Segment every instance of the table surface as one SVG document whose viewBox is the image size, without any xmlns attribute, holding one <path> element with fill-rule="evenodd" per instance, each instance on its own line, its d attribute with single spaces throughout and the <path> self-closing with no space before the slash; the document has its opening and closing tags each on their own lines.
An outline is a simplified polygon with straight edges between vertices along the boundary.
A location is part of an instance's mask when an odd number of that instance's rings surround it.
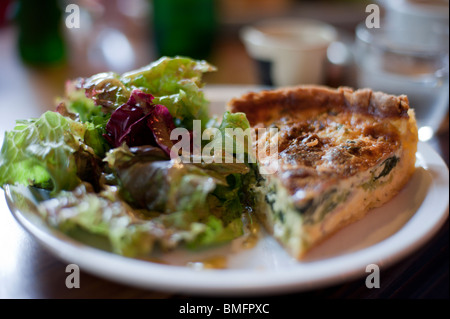
<svg viewBox="0 0 450 319">
<path fill-rule="evenodd" d="M 81 287 L 77 289 L 68 289 L 65 285 L 67 264 L 57 259 L 34 240 L 16 221 L 8 209 L 1 193 L 0 206 L 0 298 L 185 298 L 193 296 L 136 288 L 105 280 L 81 271 Z M 381 287 L 377 289 L 367 289 L 364 277 L 319 289 L 284 295 L 281 297 L 309 298 L 449 298 L 449 224 L 448 219 L 432 239 L 419 249 L 395 264 L 381 270 Z M 0 128 L 2 132 L 12 128 L 15 119 L 39 116 L 44 110 L 52 108 L 54 97 L 62 94 L 65 79 L 77 76 L 85 76 L 99 71 L 79 61 L 69 67 L 46 70 L 24 67 L 15 53 L 15 29 L 9 26 L 0 29 L 0 110 L 2 115 L 0 119 Z M 211 57 L 211 62 L 219 67 L 219 71 L 205 79 L 212 84 L 257 84 L 255 71 L 241 43 L 234 37 L 224 36 L 216 45 Z M 430 143 L 443 158 L 448 166 L 449 160 L 448 125 Z M 143 60 L 154 58 L 147 50 L 143 58 L 135 63 L 140 64 Z"/>
</svg>

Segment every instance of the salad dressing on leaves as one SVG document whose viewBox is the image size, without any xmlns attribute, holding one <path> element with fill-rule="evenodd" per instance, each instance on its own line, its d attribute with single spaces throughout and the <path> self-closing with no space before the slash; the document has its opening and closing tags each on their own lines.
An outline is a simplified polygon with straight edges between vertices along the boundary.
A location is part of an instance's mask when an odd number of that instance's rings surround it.
<svg viewBox="0 0 450 319">
<path fill-rule="evenodd" d="M 209 269 L 226 269 L 227 267 L 227 258 L 228 257 L 219 255 L 220 256 L 215 256 L 207 258 L 202 260 L 196 261 L 191 261 L 186 264 L 186 266 L 192 268 L 196 270 Z"/>
</svg>

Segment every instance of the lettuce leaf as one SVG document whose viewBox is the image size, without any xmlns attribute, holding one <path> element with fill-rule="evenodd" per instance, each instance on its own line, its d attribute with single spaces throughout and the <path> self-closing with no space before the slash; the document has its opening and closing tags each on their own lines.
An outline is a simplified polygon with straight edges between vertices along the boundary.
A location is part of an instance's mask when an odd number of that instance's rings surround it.
<svg viewBox="0 0 450 319">
<path fill-rule="evenodd" d="M 211 142 L 203 146 L 213 149 L 222 149 L 222 161 L 230 165 L 234 163 L 243 163 L 247 164 L 251 163 L 255 163 L 255 159 L 252 148 L 252 140 L 253 136 L 251 134 L 250 125 L 246 117 L 245 113 L 233 113 L 226 111 L 222 117 L 221 122 L 216 118 L 208 123 L 207 129 L 216 129 L 220 134 L 215 135 Z"/>
<path fill-rule="evenodd" d="M 104 112 L 111 113 L 121 105 L 127 102 L 133 90 L 137 89 L 154 97 L 154 103 L 163 105 L 168 108 L 170 114 L 174 117 L 176 126 L 192 129 L 192 120 L 197 119 L 202 121 L 204 126 L 208 120 L 208 103 L 201 88 L 203 87 L 202 78 L 203 73 L 216 70 L 213 66 L 204 61 L 191 59 L 186 57 L 163 57 L 142 68 L 119 75 L 113 72 L 101 73 L 86 79 L 77 79 L 76 86 L 80 89 L 84 89 L 87 98 L 91 99 L 94 103 L 102 108 Z"/>
<path fill-rule="evenodd" d="M 93 148 L 94 152 L 100 157 L 103 157 L 105 154 L 111 147 L 103 136 L 106 132 L 106 125 L 109 120 L 111 115 L 108 113 L 103 112 L 102 107 L 95 104 L 93 100 L 87 97 L 83 91 L 76 88 L 73 82 L 69 81 L 66 84 L 66 90 L 65 97 L 61 99 L 57 108 L 56 111 L 65 116 L 74 119 L 78 119 L 86 125 L 87 132 L 86 133 L 85 140 L 86 144 Z"/>
<path fill-rule="evenodd" d="M 194 60 L 184 57 L 175 57 L 173 58 L 163 57 L 158 60 L 138 70 L 125 73 L 121 78 L 122 83 L 129 88 L 137 88 L 145 92 L 150 93 L 155 97 L 154 103 L 163 105 L 167 107 L 174 118 L 178 120 L 176 125 L 192 129 L 192 120 L 196 119 L 201 120 L 204 126 L 208 120 L 208 102 L 205 98 L 201 88 L 203 87 L 202 78 L 203 73 L 217 70 L 205 61 Z"/>
<path fill-rule="evenodd" d="M 214 216 L 209 216 L 207 221 L 206 221 L 204 230 L 197 235 L 193 240 L 187 243 L 187 247 L 193 250 L 197 250 L 202 247 L 207 247 L 212 245 L 216 245 L 228 242 L 242 235 L 243 233 L 242 226 L 243 228 L 242 219 L 235 219 L 233 220 L 225 226 L 224 225 L 223 221 L 219 219 Z"/>
<path fill-rule="evenodd" d="M 163 250 L 170 249 L 184 244 L 187 248 L 196 249 L 226 242 L 236 238 L 242 234 L 242 223 L 240 219 L 234 220 L 230 223 L 224 225 L 222 221 L 216 217 L 211 215 L 202 220 L 197 218 L 187 221 L 181 212 L 151 216 L 147 212 L 143 212 L 131 207 L 119 197 L 114 188 L 108 188 L 100 193 L 93 193 L 88 191 L 83 183 L 72 191 L 62 191 L 55 197 L 49 200 L 43 200 L 37 204 L 37 211 L 46 221 L 50 225 L 71 236 L 84 240 L 93 238 L 82 234 L 89 234 L 99 236 L 106 239 L 109 245 L 109 249 L 118 254 L 133 257 L 148 256 L 157 246 Z M 23 201 L 27 207 L 31 205 Z"/>
<path fill-rule="evenodd" d="M 96 104 L 94 100 L 87 97 L 84 91 L 77 89 L 75 83 L 71 81 L 67 81 L 65 89 L 65 96 L 60 102 L 64 104 L 68 111 L 77 115 L 82 122 L 96 122 L 95 118 L 101 116 L 99 117 L 104 117 L 106 113 L 102 111 L 102 107 Z"/>
<path fill-rule="evenodd" d="M 127 256 L 135 256 L 144 255 L 150 252 L 153 248 L 155 237 L 154 233 L 160 233 L 158 225 L 147 221 L 137 217 L 132 209 L 123 201 L 118 198 L 116 193 L 110 189 L 108 189 L 98 194 L 88 192 L 84 184 L 82 184 L 73 191 L 62 191 L 53 199 L 42 201 L 37 207 L 39 213 L 44 217 L 48 224 L 70 235 L 75 234 L 81 230 L 93 235 L 98 235 L 107 239 L 113 252 Z"/>
<path fill-rule="evenodd" d="M 55 194 L 60 191 L 73 189 L 81 182 L 80 175 L 84 174 L 96 177 L 91 174 L 95 167 L 94 152 L 84 141 L 86 126 L 79 122 L 63 116 L 56 112 L 48 111 L 37 119 L 23 120 L 17 121 L 15 128 L 11 131 L 5 133 L 4 143 L 0 152 L 0 185 L 13 184 L 34 185 L 52 190 Z"/>
<path fill-rule="evenodd" d="M 175 127 L 172 116 L 165 106 L 152 104 L 153 96 L 136 89 L 132 92 L 128 101 L 120 106 L 112 113 L 111 117 L 106 126 L 106 132 L 104 136 L 113 147 L 118 147 L 125 143 L 129 146 L 154 145 L 159 146 L 168 156 L 173 145 L 170 139 L 170 133 Z"/>
<path fill-rule="evenodd" d="M 113 147 L 118 147 L 125 143 L 129 146 L 136 146 L 146 144 L 156 144 L 152 134 L 148 130 L 146 123 L 149 116 L 154 106 L 152 102 L 153 97 L 149 95 L 136 90 L 130 97 L 128 101 L 117 108 L 111 115 L 111 117 L 106 126 L 106 134 L 104 136 Z"/>
<path fill-rule="evenodd" d="M 135 153 L 138 148 L 132 150 L 125 145 L 109 152 L 104 160 L 108 162 L 110 168 L 116 173 L 120 182 L 121 190 L 125 198 L 129 199 L 130 203 L 137 207 L 159 212 L 164 213 L 179 211 L 188 211 L 192 210 L 205 211 L 206 198 L 209 193 L 215 188 L 216 184 L 226 184 L 224 177 L 218 174 L 211 173 L 191 164 L 185 164 L 177 162 L 173 160 L 160 160 L 157 158 L 162 156 L 149 148 L 147 152 Z"/>
<path fill-rule="evenodd" d="M 119 181 L 122 197 L 126 199 L 133 207 L 143 209 L 157 215 L 157 219 L 162 222 L 165 226 L 184 231 L 189 240 L 185 238 L 189 248 L 194 249 L 208 245 L 219 244 L 236 238 L 243 234 L 241 216 L 243 209 L 240 201 L 241 187 L 240 173 L 245 173 L 249 171 L 245 164 L 222 164 L 218 163 L 208 164 L 186 164 L 173 160 L 160 160 L 161 156 L 150 147 L 147 152 L 140 148 L 129 148 L 125 145 L 109 152 L 105 159 L 112 170 L 116 172 Z M 194 224 L 198 236 L 189 235 Z"/>
</svg>

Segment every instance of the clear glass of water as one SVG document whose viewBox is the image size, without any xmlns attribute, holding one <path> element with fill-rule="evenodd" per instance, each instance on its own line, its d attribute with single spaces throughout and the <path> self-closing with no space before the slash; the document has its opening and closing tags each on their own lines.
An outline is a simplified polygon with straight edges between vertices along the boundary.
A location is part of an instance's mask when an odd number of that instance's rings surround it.
<svg viewBox="0 0 450 319">
<path fill-rule="evenodd" d="M 397 95 L 404 94 L 408 96 L 410 105 L 415 111 L 419 129 L 419 139 L 425 141 L 430 140 L 437 131 L 448 113 L 449 101 L 449 63 L 448 30 L 437 28 L 426 37 L 418 41 L 411 41 L 411 37 L 399 37 L 398 35 L 406 32 L 412 35 L 417 31 L 412 28 L 405 30 L 393 30 L 387 27 L 368 29 L 364 23 L 358 26 L 356 30 L 356 38 L 354 51 L 357 70 L 358 86 Z"/>
</svg>

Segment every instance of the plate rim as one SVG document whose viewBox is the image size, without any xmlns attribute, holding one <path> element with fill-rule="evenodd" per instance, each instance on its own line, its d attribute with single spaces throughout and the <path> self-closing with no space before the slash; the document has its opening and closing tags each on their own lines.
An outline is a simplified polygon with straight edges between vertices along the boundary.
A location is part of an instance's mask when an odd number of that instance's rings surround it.
<svg viewBox="0 0 450 319">
<path fill-rule="evenodd" d="M 439 174 L 434 174 L 429 190 L 419 208 L 403 226 L 392 235 L 373 245 L 356 251 L 307 263 L 313 265 L 306 274 L 296 266 L 282 270 L 259 271 L 247 269 L 229 269 L 197 271 L 186 267 L 157 264 L 118 255 L 79 243 L 46 225 L 37 225 L 30 220 L 12 203 L 10 189 L 5 188 L 5 198 L 11 212 L 20 225 L 57 258 L 65 262 L 77 264 L 84 271 L 105 279 L 140 288 L 197 295 L 231 295 L 235 296 L 252 295 L 269 295 L 321 288 L 364 276 L 367 265 L 374 263 L 386 268 L 409 255 L 430 240 L 441 227 L 448 217 L 449 198 L 433 204 L 438 206 L 428 223 L 423 223 L 423 213 L 436 191 L 440 193 L 448 193 L 449 177 L 447 165 L 431 146 L 423 142 L 418 143 L 418 152 L 423 158 L 425 164 L 437 169 Z M 409 231 L 418 227 L 419 231 L 409 241 L 401 242 Z M 326 269 L 329 263 L 333 263 L 333 269 Z M 391 250 L 385 251 L 386 247 L 397 247 Z M 126 273 L 121 273 L 121 269 L 127 269 Z M 352 260 L 348 268 L 348 258 Z"/>
</svg>

